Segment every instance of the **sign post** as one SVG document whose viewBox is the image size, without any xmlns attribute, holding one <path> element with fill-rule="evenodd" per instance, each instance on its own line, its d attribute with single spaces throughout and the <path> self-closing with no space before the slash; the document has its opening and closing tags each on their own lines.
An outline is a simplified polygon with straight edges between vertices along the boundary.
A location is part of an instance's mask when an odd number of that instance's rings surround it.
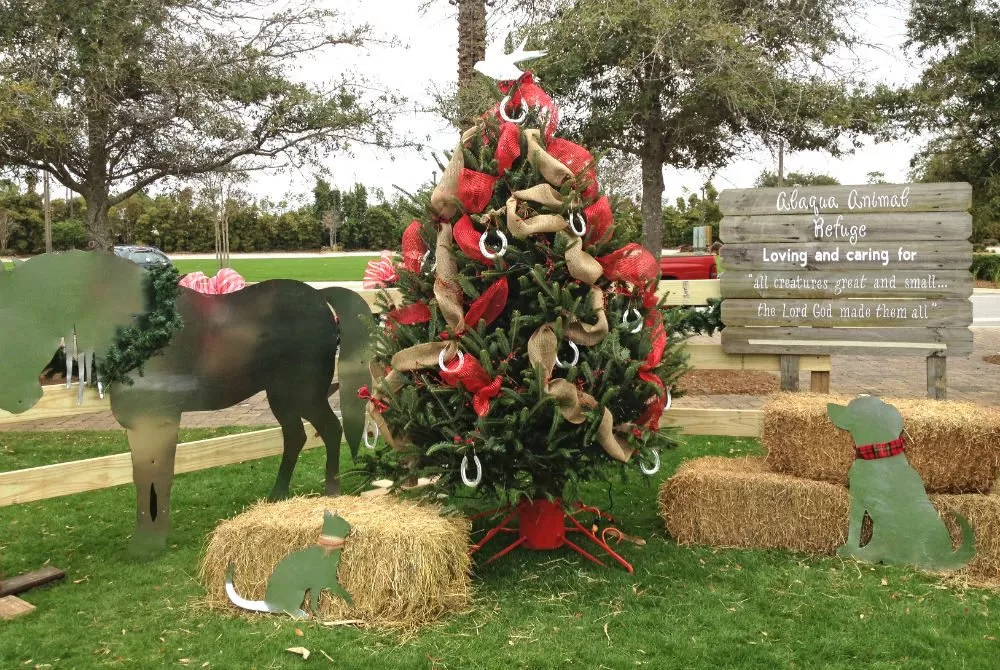
<svg viewBox="0 0 1000 670">
<path fill-rule="evenodd" d="M 890 356 L 917 355 L 928 357 L 928 397 L 945 397 L 945 356 L 968 356 L 972 352 L 971 253 L 971 185 L 964 183 L 932 184 L 798 187 L 724 191 L 720 196 L 722 255 L 725 271 L 721 278 L 723 335 L 722 346 L 727 353 L 764 353 L 785 355 L 848 353 Z M 790 386 L 795 366 L 789 361 L 782 387 Z"/>
</svg>

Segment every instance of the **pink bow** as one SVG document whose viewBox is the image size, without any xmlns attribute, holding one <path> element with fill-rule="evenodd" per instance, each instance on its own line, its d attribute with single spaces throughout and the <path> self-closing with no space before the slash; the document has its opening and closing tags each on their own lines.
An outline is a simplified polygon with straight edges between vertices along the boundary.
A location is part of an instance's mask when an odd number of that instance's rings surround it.
<svg viewBox="0 0 1000 670">
<path fill-rule="evenodd" d="M 180 285 L 201 293 L 215 295 L 229 293 L 245 288 L 246 282 L 240 274 L 230 268 L 224 268 L 219 270 L 214 277 L 209 277 L 200 271 L 187 274 L 179 281 Z"/>
<path fill-rule="evenodd" d="M 394 253 L 391 251 L 382 251 L 380 259 L 375 259 L 369 262 L 366 268 L 363 279 L 363 288 L 370 289 L 386 288 L 398 280 L 398 276 L 394 261 Z"/>
</svg>

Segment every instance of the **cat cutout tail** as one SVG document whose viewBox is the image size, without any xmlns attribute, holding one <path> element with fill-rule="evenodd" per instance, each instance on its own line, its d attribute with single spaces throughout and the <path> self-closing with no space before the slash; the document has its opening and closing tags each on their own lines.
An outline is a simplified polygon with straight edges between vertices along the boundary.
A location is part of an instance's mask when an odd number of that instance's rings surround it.
<svg viewBox="0 0 1000 670">
<path fill-rule="evenodd" d="M 266 613 L 283 613 L 282 609 L 273 607 L 263 600 L 254 601 L 248 600 L 239 595 L 236 590 L 233 581 L 235 570 L 235 566 L 231 564 L 227 571 L 225 583 L 225 587 L 227 595 L 233 604 L 239 607 L 250 611 Z M 293 612 L 287 612 L 294 617 L 303 619 L 309 617 L 304 610 L 299 609 Z"/>
</svg>

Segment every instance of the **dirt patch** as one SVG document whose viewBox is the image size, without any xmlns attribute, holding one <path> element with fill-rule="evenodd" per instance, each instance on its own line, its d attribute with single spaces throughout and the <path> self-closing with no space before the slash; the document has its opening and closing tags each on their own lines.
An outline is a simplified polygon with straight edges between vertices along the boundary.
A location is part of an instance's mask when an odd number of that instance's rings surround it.
<svg viewBox="0 0 1000 670">
<path fill-rule="evenodd" d="M 775 374 L 762 371 L 699 370 L 694 369 L 684 374 L 679 383 L 679 387 L 689 395 L 718 395 L 723 394 L 760 396 L 769 394 L 780 390 L 780 378 Z"/>
<path fill-rule="evenodd" d="M 989 364 L 1000 365 L 1000 354 L 996 354 L 992 355 L 984 356 L 983 360 Z"/>
<path fill-rule="evenodd" d="M 974 288 L 980 288 L 993 289 L 998 288 L 997 284 L 991 281 L 986 280 L 976 279 L 974 282 Z"/>
</svg>

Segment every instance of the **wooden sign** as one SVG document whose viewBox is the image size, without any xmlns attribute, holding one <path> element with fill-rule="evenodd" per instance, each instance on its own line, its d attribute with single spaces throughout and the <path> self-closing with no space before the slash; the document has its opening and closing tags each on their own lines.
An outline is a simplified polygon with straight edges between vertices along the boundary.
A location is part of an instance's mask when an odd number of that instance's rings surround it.
<svg viewBox="0 0 1000 670">
<path fill-rule="evenodd" d="M 720 195 L 723 274 L 720 283 L 722 296 L 723 348 L 727 353 L 818 354 L 871 351 L 883 355 L 967 355 L 971 354 L 972 291 L 971 260 L 971 188 L 970 184 L 933 184 L 797 187 L 723 191 Z"/>
</svg>

